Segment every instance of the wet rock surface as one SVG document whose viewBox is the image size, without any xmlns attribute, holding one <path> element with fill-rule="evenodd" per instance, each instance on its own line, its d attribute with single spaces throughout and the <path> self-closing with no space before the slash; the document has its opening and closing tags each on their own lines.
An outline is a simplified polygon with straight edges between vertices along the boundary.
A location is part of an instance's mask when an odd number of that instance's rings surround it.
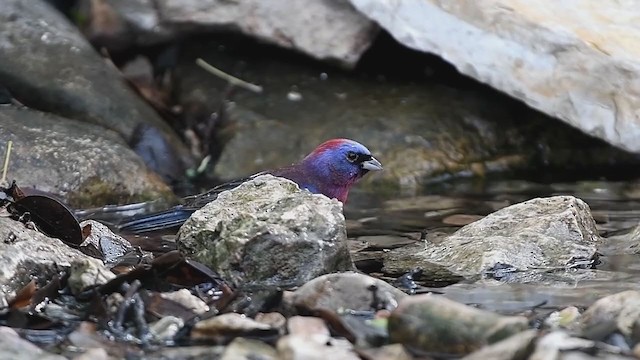
<svg viewBox="0 0 640 360">
<path fill-rule="evenodd" d="M 257 284 L 287 286 L 300 285 L 317 276 L 331 272 L 349 270 L 353 268 L 346 241 L 346 232 L 341 203 L 334 199 L 300 190 L 294 182 L 264 174 L 232 190 L 221 193 L 218 198 L 195 213 L 180 229 L 177 240 L 179 250 L 200 262 L 216 269 L 228 280 L 238 284 Z M 277 256 L 263 256 L 266 254 L 277 254 Z"/>
<path fill-rule="evenodd" d="M 0 109 L 0 141 L 5 142 L 11 140 L 13 145 L 8 175 L 10 179 L 14 179 L 23 187 L 32 187 L 61 196 L 73 207 L 86 207 L 161 198 L 172 198 L 171 190 L 158 176 L 146 169 L 142 161 L 115 132 L 107 131 L 99 126 L 88 124 L 33 110 L 4 107 Z"/>
<path fill-rule="evenodd" d="M 606 4 L 592 0 L 576 0 L 558 1 L 549 6 L 542 8 L 520 0 L 501 0 L 444 2 L 435 0 L 416 3 L 400 3 L 392 1 L 350 0 L 356 8 L 377 22 L 403 44 L 409 47 L 439 55 L 456 66 L 459 71 L 505 92 L 548 114 L 555 116 L 589 134 L 602 138 L 615 145 L 635 152 L 640 151 L 640 146 L 637 141 L 639 117 L 634 110 L 638 105 L 638 89 L 633 85 L 638 76 L 636 18 L 639 12 L 633 3 Z M 568 12 L 576 14 L 570 19 L 560 15 Z M 476 45 L 480 43 L 485 44 L 480 51 Z"/>
</svg>

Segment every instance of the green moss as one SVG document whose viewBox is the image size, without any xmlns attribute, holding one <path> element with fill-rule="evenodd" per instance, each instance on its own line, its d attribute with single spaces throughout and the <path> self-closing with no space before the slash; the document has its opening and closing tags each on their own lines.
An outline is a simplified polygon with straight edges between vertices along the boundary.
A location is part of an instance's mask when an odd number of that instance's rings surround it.
<svg viewBox="0 0 640 360">
<path fill-rule="evenodd" d="M 79 186 L 77 190 L 69 193 L 67 199 L 69 205 L 75 208 L 85 208 L 98 206 L 102 206 L 108 204 L 123 204 L 148 201 L 161 199 L 165 199 L 168 204 L 175 203 L 177 199 L 168 187 L 163 190 L 160 186 L 147 189 L 139 193 L 131 194 L 122 183 L 115 184 L 106 182 L 97 177 L 92 177 Z"/>
</svg>

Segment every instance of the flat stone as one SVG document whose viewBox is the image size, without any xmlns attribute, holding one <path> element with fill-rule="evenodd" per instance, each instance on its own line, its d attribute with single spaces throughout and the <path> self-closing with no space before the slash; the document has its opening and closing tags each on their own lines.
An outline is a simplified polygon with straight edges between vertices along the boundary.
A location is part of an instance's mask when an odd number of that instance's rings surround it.
<svg viewBox="0 0 640 360">
<path fill-rule="evenodd" d="M 407 294 L 383 281 L 366 275 L 354 272 L 345 272 L 320 276 L 308 282 L 295 291 L 291 297 L 292 303 L 296 306 L 305 308 L 309 310 L 327 310 L 335 312 L 345 309 L 360 311 L 373 311 L 378 309 L 372 308 L 373 296 L 372 285 L 377 288 L 376 293 L 379 300 L 386 301 L 393 307 L 401 300 L 409 296 Z"/>
</svg>

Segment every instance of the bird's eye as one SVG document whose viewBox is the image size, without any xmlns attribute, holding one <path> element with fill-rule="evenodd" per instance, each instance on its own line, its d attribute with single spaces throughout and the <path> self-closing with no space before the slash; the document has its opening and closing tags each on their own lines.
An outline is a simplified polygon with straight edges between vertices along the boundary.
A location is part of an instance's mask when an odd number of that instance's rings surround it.
<svg viewBox="0 0 640 360">
<path fill-rule="evenodd" d="M 358 159 L 358 154 L 352 151 L 349 151 L 347 154 L 347 159 L 348 161 L 353 163 L 354 162 Z"/>
</svg>

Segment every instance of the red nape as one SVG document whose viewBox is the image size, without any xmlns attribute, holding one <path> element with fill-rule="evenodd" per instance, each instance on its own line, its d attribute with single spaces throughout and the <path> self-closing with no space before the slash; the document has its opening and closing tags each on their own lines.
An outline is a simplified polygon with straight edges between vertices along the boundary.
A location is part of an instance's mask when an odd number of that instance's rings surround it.
<svg viewBox="0 0 640 360">
<path fill-rule="evenodd" d="M 336 139 L 332 139 L 325 142 L 319 145 L 312 153 L 320 153 L 330 149 L 334 149 L 345 143 L 353 141 L 351 140 L 342 138 L 338 138 Z"/>
</svg>

